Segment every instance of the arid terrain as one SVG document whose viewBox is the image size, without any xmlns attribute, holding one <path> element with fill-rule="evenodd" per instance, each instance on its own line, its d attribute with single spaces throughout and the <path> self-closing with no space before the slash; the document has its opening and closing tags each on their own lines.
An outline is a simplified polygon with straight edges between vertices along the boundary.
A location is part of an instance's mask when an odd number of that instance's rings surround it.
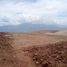
<svg viewBox="0 0 67 67">
<path fill-rule="evenodd" d="M 35 32 L 25 33 L 19 32 L 21 33 L 14 32 L 10 33 L 6 32 L 0 32 L 0 67 L 67 67 L 67 30 L 52 30 L 50 31 L 41 31 Z"/>
</svg>

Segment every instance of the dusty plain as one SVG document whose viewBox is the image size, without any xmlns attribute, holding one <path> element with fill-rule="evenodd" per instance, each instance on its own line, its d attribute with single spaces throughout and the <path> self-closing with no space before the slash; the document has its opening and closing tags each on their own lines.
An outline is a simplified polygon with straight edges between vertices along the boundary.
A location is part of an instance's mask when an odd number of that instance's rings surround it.
<svg viewBox="0 0 67 67">
<path fill-rule="evenodd" d="M 33 32 L 25 33 L 19 32 L 21 33 L 15 32 L 10 32 L 12 33 L 8 32 L 10 33 L 6 32 L 0 32 L 0 67 L 67 67 L 67 30 L 50 30 L 46 31 L 41 31 Z"/>
</svg>

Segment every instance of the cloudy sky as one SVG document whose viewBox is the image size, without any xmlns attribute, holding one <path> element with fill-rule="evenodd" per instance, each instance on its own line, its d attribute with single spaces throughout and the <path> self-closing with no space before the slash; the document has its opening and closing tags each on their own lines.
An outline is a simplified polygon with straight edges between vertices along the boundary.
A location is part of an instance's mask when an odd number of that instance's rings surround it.
<svg viewBox="0 0 67 67">
<path fill-rule="evenodd" d="M 0 26 L 9 25 L 16 25 L 24 23 L 36 23 L 34 24 L 41 23 L 41 24 L 44 23 L 50 24 L 55 23 L 61 25 L 67 24 L 67 0 L 0 0 Z"/>
</svg>

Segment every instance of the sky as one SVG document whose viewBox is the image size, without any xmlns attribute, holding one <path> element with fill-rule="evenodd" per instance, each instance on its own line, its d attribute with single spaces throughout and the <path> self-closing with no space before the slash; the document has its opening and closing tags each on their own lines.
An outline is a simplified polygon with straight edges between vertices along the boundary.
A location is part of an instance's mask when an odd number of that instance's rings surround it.
<svg viewBox="0 0 67 67">
<path fill-rule="evenodd" d="M 66 25 L 67 23 L 67 0 L 0 0 L 0 26 L 15 25 L 17 25 L 25 23 L 40 24 L 55 24 L 53 23 L 60 25 Z"/>
</svg>

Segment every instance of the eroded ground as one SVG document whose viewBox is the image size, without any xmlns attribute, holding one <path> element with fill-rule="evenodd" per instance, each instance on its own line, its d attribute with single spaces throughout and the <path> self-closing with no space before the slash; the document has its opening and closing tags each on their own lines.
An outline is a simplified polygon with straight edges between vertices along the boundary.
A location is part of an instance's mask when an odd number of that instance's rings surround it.
<svg viewBox="0 0 67 67">
<path fill-rule="evenodd" d="M 0 67 L 67 67 L 67 37 L 66 33 L 64 33 L 64 30 L 63 33 L 61 31 L 59 36 L 57 33 L 60 33 L 57 31 L 48 32 L 50 31 L 47 32 L 39 32 L 23 33 L 5 33 L 1 32 L 0 35 Z M 64 34 L 66 35 L 60 35 L 63 34 Z"/>
</svg>

